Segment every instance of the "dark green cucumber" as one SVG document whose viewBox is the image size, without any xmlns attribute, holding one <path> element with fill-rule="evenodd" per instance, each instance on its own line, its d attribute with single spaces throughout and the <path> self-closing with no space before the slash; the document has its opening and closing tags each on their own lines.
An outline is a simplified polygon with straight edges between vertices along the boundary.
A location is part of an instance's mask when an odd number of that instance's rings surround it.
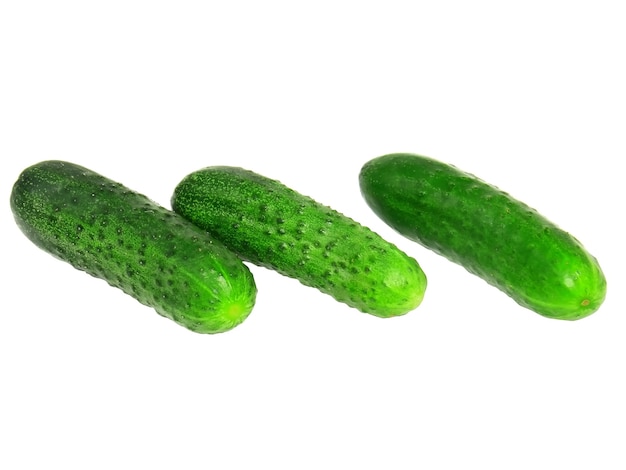
<svg viewBox="0 0 626 470">
<path fill-rule="evenodd" d="M 493 186 L 454 167 L 426 157 L 410 154 L 391 154 L 373 159 L 365 164 L 360 173 L 360 187 L 365 200 L 376 214 L 399 233 L 452 260 L 506 293 L 521 305 L 547 317 L 571 320 L 582 318 L 596 311 L 605 299 L 606 280 L 596 259 L 588 253 L 579 241 L 528 206 Z"/>
<path fill-rule="evenodd" d="M 172 206 L 175 211 L 212 234 L 244 259 L 296 279 L 364 312 L 383 317 L 402 315 L 416 308 L 422 300 L 427 281 L 417 262 L 375 233 L 351 219 L 287 187 L 279 182 L 241 168 L 220 166 L 202 169 L 185 177 L 176 188 L 172 198 Z"/>
<path fill-rule="evenodd" d="M 61 161 L 45 161 L 32 166 L 23 171 L 12 190 L 11 205 L 16 222 L 25 235 L 43 250 L 98 278 L 102 278 L 166 317 L 193 331 L 200 333 L 217 333 L 227 331 L 240 323 L 248 316 L 255 302 L 256 286 L 249 270 L 236 255 L 203 231 L 178 215 L 156 204 L 147 198 L 81 166 Z"/>
</svg>

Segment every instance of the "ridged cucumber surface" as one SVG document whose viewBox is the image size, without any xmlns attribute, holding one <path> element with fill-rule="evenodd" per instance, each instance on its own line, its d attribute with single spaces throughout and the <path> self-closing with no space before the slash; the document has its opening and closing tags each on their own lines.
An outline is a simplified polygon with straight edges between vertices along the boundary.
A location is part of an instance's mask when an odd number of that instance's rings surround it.
<svg viewBox="0 0 626 470">
<path fill-rule="evenodd" d="M 251 272 L 234 253 L 200 229 L 178 215 L 158 205 L 144 196 L 81 166 L 61 161 L 43 161 L 24 170 L 14 185 L 11 196 L 11 207 L 18 226 L 29 239 L 45 251 L 98 278 L 104 279 L 162 315 L 195 332 L 202 333 L 219 333 L 229 330 L 242 322 L 254 307 L 256 288 Z"/>
<path fill-rule="evenodd" d="M 606 280 L 596 259 L 590 255 L 578 240 L 528 206 L 495 187 L 455 167 L 433 159 L 413 154 L 390 154 L 373 159 L 364 165 L 360 173 L 360 188 L 365 201 L 379 217 L 398 232 L 459 264 L 503 291 L 524 307 L 550 318 L 574 320 L 590 315 L 600 307 L 606 295 Z"/>
<path fill-rule="evenodd" d="M 298 280 L 303 284 L 313 287 L 361 311 L 381 317 L 402 315 L 414 309 L 421 303 L 426 286 L 426 277 L 416 261 L 369 229 L 325 205 L 299 193 L 277 181 L 242 168 L 216 165 L 187 175 L 176 188 L 172 198 L 172 207 L 176 212 L 212 234 L 244 259 Z"/>
</svg>

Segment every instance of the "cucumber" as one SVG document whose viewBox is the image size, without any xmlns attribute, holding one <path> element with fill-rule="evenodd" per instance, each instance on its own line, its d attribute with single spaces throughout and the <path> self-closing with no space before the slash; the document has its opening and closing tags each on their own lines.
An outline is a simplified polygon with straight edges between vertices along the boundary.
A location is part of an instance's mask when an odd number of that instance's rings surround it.
<svg viewBox="0 0 626 470">
<path fill-rule="evenodd" d="M 334 210 L 289 188 L 277 181 L 239 167 L 217 166 L 202 169 L 186 176 L 176 187 L 171 201 L 173 210 L 216 237 L 245 260 L 298 280 L 303 284 L 315 288 L 360 311 L 381 317 L 389 317 L 402 315 L 414 309 L 421 303 L 426 286 L 426 277 L 416 261 L 369 229 Z"/>
<path fill-rule="evenodd" d="M 596 259 L 588 253 L 578 240 L 528 206 L 495 187 L 454 167 L 427 157 L 410 154 L 390 154 L 369 160 L 362 168 L 359 177 L 361 192 L 366 202 L 380 218 L 399 233 L 448 258 L 500 289 L 521 305 L 545 317 L 569 320 L 580 319 L 596 311 L 603 302 L 606 292 L 606 280 Z"/>
<path fill-rule="evenodd" d="M 194 332 L 203 333 L 219 333 L 229 330 L 242 322 L 249 314 L 255 302 L 256 288 L 252 274 L 236 255 L 203 231 L 176 214 L 156 204 L 144 196 L 81 166 L 61 161 L 43 161 L 24 170 L 14 185 L 11 195 L 11 207 L 17 224 L 24 234 L 38 247 L 77 268 L 104 280 L 170 319 Z"/>
</svg>

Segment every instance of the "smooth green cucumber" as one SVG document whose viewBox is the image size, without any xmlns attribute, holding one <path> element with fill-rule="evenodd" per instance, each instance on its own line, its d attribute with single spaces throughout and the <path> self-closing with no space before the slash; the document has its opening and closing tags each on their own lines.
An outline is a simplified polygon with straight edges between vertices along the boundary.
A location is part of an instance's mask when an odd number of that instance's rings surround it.
<svg viewBox="0 0 626 470">
<path fill-rule="evenodd" d="M 315 288 L 363 312 L 382 317 L 402 315 L 414 309 L 421 303 L 426 286 L 426 277 L 416 261 L 369 229 L 336 211 L 273 180 L 248 170 L 236 167 L 219 166 L 205 168 L 188 175 L 177 186 L 172 197 L 172 207 L 176 212 L 212 234 L 247 261 L 277 271 L 286 276 L 298 279 L 303 284 Z"/>
<path fill-rule="evenodd" d="M 11 196 L 11 206 L 16 222 L 25 235 L 40 248 L 82 270 L 119 288 L 142 303 L 154 308 L 158 313 L 195 332 L 202 333 L 217 333 L 226 331 L 241 323 L 249 314 L 255 302 L 256 288 L 252 274 L 236 255 L 203 231 L 173 212 L 161 207 L 146 197 L 81 166 L 61 161 L 43 161 L 24 170 L 14 185 Z"/>
<path fill-rule="evenodd" d="M 605 299 L 606 280 L 596 259 L 588 253 L 579 241 L 531 208 L 495 187 L 450 165 L 422 156 L 410 154 L 390 154 L 370 160 L 362 168 L 359 176 L 361 192 L 367 203 L 378 216 L 399 233 L 450 259 L 502 290 L 521 305 L 547 317 L 570 320 L 582 318 L 596 311 Z"/>
</svg>

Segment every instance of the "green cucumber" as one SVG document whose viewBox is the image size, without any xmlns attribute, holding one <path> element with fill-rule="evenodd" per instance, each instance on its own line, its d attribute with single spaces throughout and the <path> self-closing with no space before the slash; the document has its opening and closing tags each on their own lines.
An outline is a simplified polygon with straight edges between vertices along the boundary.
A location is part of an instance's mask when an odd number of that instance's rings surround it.
<svg viewBox="0 0 626 470">
<path fill-rule="evenodd" d="M 606 280 L 596 259 L 588 253 L 579 241 L 530 207 L 491 185 L 450 165 L 422 156 L 410 154 L 391 154 L 369 160 L 362 168 L 359 177 L 361 192 L 366 202 L 380 218 L 399 233 L 444 256 L 503 291 L 521 305 L 546 317 L 569 320 L 575 320 L 590 315 L 600 307 L 606 295 Z"/>
<path fill-rule="evenodd" d="M 144 196 L 81 166 L 61 161 L 43 161 L 24 170 L 14 185 L 11 196 L 11 207 L 17 224 L 26 236 L 43 250 L 98 278 L 103 279 L 164 316 L 197 333 L 217 333 L 229 330 L 242 322 L 252 310 L 255 301 L 256 287 L 251 273 L 236 255 L 203 231 L 173 212 L 161 207 Z"/>
<path fill-rule="evenodd" d="M 337 300 L 366 313 L 381 317 L 388 317 L 402 315 L 414 309 L 421 303 L 426 286 L 426 277 L 416 261 L 369 229 L 336 211 L 273 180 L 245 169 L 236 167 L 216 166 L 199 170 L 186 176 L 176 188 L 172 197 L 172 209 L 216 237 L 247 261 L 276 271 L 332 296 Z"/>
</svg>

